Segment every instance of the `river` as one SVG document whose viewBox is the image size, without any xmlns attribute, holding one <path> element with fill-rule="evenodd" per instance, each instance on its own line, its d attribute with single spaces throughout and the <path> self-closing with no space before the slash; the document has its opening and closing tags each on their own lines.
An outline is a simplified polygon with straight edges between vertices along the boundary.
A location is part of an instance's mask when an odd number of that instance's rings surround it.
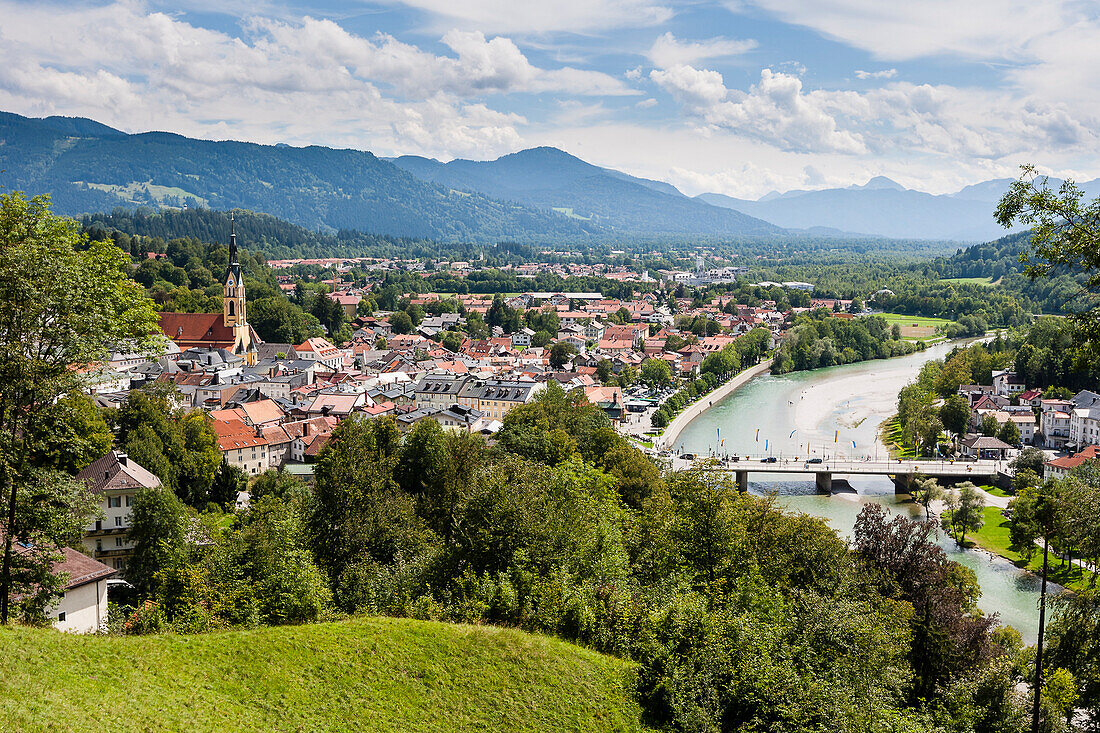
<svg viewBox="0 0 1100 733">
<path fill-rule="evenodd" d="M 751 455 L 845 457 L 886 456 L 886 449 L 878 439 L 878 426 L 895 412 L 898 391 L 916 376 L 923 362 L 941 357 L 951 350 L 952 344 L 939 344 L 919 353 L 888 360 L 878 360 L 780 376 L 758 376 L 691 421 L 676 440 L 676 447 L 688 452 Z M 885 477 L 845 477 L 854 491 L 825 495 L 818 493 L 813 480 L 781 480 L 766 474 L 750 474 L 750 492 L 775 495 L 788 508 L 826 519 L 843 537 L 850 537 L 859 510 L 869 501 L 885 505 L 890 511 L 919 516 L 920 508 L 906 495 L 896 495 L 892 482 Z M 940 543 L 950 558 L 973 569 L 983 590 L 979 605 L 986 613 L 998 613 L 1002 622 L 1019 629 L 1026 643 L 1035 643 L 1038 618 L 1039 579 L 981 550 L 961 550 L 941 532 Z"/>
</svg>

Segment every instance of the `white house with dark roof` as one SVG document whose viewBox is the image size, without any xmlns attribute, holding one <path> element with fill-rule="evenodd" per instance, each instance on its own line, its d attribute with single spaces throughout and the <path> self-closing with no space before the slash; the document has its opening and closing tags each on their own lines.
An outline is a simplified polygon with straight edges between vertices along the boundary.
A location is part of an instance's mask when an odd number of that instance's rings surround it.
<svg viewBox="0 0 1100 733">
<path fill-rule="evenodd" d="M 76 633 L 95 633 L 106 627 L 108 610 L 107 581 L 118 572 L 113 568 L 73 549 L 67 547 L 62 549 L 64 560 L 54 565 L 52 569 L 55 574 L 64 573 L 67 579 L 62 596 L 47 612 L 54 627 L 61 631 Z"/>
<path fill-rule="evenodd" d="M 98 519 L 86 528 L 83 542 L 85 551 L 95 559 L 114 569 L 122 570 L 134 547 L 125 536 L 129 526 L 130 511 L 136 494 L 141 488 L 155 488 L 161 485 L 159 478 L 132 460 L 124 452 L 112 451 L 91 464 L 77 475 L 77 479 L 85 481 L 92 493 L 98 497 L 102 519 Z"/>
</svg>

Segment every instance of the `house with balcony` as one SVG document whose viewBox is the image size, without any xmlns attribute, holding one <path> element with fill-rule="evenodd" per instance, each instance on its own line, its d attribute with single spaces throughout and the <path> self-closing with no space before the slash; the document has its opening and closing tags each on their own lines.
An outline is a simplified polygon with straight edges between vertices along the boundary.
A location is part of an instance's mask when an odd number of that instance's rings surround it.
<svg viewBox="0 0 1100 733">
<path fill-rule="evenodd" d="M 123 570 L 133 550 L 133 544 L 125 537 L 129 526 L 130 512 L 137 492 L 144 488 L 155 488 L 161 486 L 159 478 L 129 458 L 125 452 L 112 451 L 92 463 L 77 475 L 77 480 L 85 481 L 90 490 L 99 500 L 99 508 L 102 516 L 86 528 L 83 543 L 85 552 L 94 559 L 116 570 Z"/>
</svg>

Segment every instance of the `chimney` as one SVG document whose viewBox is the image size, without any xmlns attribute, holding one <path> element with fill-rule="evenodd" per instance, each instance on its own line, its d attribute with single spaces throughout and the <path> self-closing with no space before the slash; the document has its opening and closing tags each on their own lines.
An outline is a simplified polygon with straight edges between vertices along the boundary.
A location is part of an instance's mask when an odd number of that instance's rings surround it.
<svg viewBox="0 0 1100 733">
<path fill-rule="evenodd" d="M 255 435 L 258 437 L 262 437 L 262 426 L 260 425 L 256 425 L 255 428 Z"/>
<path fill-rule="evenodd" d="M 124 467 L 128 466 L 128 454 L 119 452 L 117 455 L 117 459 L 119 464 Z"/>
</svg>

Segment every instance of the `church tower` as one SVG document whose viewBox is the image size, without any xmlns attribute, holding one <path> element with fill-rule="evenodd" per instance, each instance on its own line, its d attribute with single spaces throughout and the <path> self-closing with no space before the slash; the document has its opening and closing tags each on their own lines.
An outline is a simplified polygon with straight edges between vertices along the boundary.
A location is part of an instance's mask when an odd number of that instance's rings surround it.
<svg viewBox="0 0 1100 733">
<path fill-rule="evenodd" d="M 229 251 L 230 262 L 223 291 L 223 324 L 228 329 L 232 329 L 234 340 L 233 353 L 244 357 L 247 364 L 254 364 L 256 360 L 256 346 L 253 341 L 250 327 L 247 322 L 245 284 L 241 266 L 238 261 L 234 219 L 231 216 L 231 229 Z"/>
</svg>

